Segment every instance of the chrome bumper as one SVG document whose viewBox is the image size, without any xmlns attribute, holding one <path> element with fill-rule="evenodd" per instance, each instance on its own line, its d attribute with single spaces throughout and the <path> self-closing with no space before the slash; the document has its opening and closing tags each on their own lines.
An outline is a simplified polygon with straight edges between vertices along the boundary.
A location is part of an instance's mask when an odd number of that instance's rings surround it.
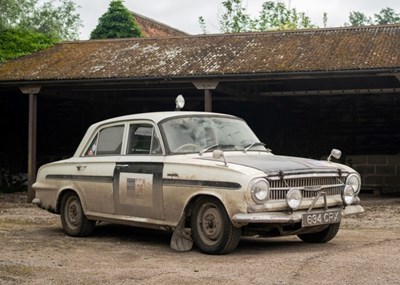
<svg viewBox="0 0 400 285">
<path fill-rule="evenodd" d="M 306 209 L 303 211 L 297 211 L 292 213 L 278 212 L 272 212 L 252 213 L 246 214 L 242 213 L 236 214 L 232 217 L 232 221 L 235 223 L 243 225 L 243 224 L 254 223 L 277 224 L 281 223 L 284 224 L 288 224 L 300 222 L 302 221 L 302 216 L 308 213 Z M 351 215 L 360 214 L 365 212 L 364 208 L 360 205 L 351 205 L 344 208 L 346 209 L 342 209 L 342 217 Z"/>
</svg>

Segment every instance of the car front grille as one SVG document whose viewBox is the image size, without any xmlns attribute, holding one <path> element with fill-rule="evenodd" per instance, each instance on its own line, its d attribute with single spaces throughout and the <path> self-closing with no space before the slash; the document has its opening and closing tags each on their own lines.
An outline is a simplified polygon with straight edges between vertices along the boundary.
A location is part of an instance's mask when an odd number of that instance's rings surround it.
<svg viewBox="0 0 400 285">
<path fill-rule="evenodd" d="M 319 192 L 323 191 L 327 193 L 328 196 L 340 195 L 342 190 L 344 186 L 344 182 L 337 177 L 308 177 L 306 178 L 299 178 L 287 179 L 273 180 L 269 181 L 270 183 L 270 200 L 276 200 L 285 199 L 288 191 L 293 188 L 297 188 L 301 190 L 303 198 L 312 198 L 317 196 Z"/>
</svg>

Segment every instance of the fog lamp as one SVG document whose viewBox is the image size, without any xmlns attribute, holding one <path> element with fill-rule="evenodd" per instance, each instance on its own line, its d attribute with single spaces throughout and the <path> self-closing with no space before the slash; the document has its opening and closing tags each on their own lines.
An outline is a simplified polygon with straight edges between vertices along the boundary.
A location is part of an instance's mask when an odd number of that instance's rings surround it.
<svg viewBox="0 0 400 285">
<path fill-rule="evenodd" d="M 289 190 L 286 196 L 286 202 L 289 207 L 293 210 L 294 210 L 298 209 L 301 204 L 302 200 L 302 195 L 300 189 L 294 188 L 293 188 Z"/>
</svg>

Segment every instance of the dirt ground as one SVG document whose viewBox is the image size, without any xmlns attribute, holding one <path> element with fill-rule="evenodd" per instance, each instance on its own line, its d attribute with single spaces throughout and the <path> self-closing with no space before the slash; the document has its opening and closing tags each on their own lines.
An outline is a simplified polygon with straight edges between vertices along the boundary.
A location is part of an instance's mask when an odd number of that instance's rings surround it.
<svg viewBox="0 0 400 285">
<path fill-rule="evenodd" d="M 359 217 L 346 218 L 337 237 L 327 244 L 307 244 L 294 237 L 267 239 L 242 239 L 236 251 L 228 255 L 220 256 L 204 255 L 195 249 L 181 254 L 169 248 L 170 233 L 100 223 L 93 236 L 86 238 L 70 238 L 63 233 L 59 217 L 26 203 L 26 196 L 19 194 L 8 195 L 2 194 L 0 198 L 0 284 L 192 284 L 329 284 L 400 284 L 400 197 L 375 197 L 366 194 L 362 196 L 362 203 L 367 212 Z"/>
</svg>

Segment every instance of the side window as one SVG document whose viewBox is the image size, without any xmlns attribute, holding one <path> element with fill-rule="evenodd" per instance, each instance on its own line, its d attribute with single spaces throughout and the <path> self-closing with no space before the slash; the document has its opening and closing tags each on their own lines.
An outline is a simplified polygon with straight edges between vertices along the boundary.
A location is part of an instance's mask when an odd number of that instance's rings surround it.
<svg viewBox="0 0 400 285">
<path fill-rule="evenodd" d="M 121 153 L 122 140 L 124 128 L 124 126 L 114 126 L 112 127 L 104 128 L 98 133 L 90 145 L 88 149 L 85 154 L 87 156 L 112 155 L 116 155 Z"/>
<path fill-rule="evenodd" d="M 127 154 L 161 154 L 162 152 L 159 138 L 158 137 L 152 124 L 131 124 L 129 131 L 129 136 L 127 150 Z"/>
</svg>

